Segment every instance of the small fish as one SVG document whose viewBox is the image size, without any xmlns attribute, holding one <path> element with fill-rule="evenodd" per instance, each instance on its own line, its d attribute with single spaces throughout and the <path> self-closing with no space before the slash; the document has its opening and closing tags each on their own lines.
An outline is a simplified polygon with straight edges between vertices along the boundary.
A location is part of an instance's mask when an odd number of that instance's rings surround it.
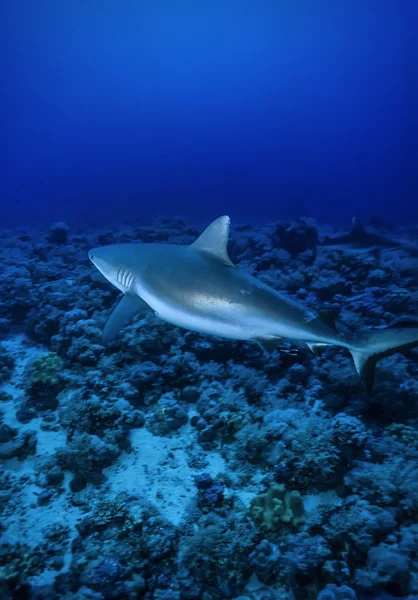
<svg viewBox="0 0 418 600">
<path fill-rule="evenodd" d="M 267 352 L 272 352 L 283 340 L 304 343 L 318 356 L 327 345 L 335 345 L 348 349 L 353 358 L 356 369 L 366 389 L 372 391 L 376 362 L 383 357 L 418 345 L 418 324 L 410 321 L 382 330 L 360 332 L 354 336 L 339 333 L 330 313 L 317 313 L 285 296 L 252 276 L 236 268 L 228 256 L 227 249 L 230 225 L 229 217 L 221 216 L 210 224 L 191 245 L 184 245 L 136 243 L 104 246 L 89 251 L 89 258 L 106 279 L 125 295 L 114 309 L 104 329 L 103 340 L 106 344 L 136 315 L 151 311 L 161 320 L 188 330 L 238 340 L 254 340 Z"/>
</svg>

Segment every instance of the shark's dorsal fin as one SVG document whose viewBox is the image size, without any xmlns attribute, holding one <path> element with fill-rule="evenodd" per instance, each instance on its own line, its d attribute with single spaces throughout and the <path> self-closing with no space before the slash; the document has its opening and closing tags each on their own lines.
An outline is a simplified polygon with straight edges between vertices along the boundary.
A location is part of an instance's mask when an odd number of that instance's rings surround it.
<svg viewBox="0 0 418 600">
<path fill-rule="evenodd" d="M 228 256 L 227 247 L 229 235 L 230 223 L 230 218 L 227 216 L 221 216 L 214 220 L 191 245 L 196 250 L 205 252 L 220 260 L 225 265 L 233 267 L 235 266 Z"/>
</svg>

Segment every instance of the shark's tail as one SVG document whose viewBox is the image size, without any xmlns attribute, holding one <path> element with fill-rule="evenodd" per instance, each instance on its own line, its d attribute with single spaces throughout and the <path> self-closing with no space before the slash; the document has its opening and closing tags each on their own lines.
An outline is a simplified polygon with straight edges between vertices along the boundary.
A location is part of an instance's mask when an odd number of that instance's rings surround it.
<svg viewBox="0 0 418 600">
<path fill-rule="evenodd" d="M 403 352 L 415 346 L 418 346 L 418 321 L 412 321 L 400 320 L 383 329 L 371 331 L 366 331 L 358 334 L 349 349 L 352 355 L 356 369 L 365 388 L 368 392 L 372 391 L 374 380 L 376 363 L 382 358 L 398 352 Z"/>
</svg>

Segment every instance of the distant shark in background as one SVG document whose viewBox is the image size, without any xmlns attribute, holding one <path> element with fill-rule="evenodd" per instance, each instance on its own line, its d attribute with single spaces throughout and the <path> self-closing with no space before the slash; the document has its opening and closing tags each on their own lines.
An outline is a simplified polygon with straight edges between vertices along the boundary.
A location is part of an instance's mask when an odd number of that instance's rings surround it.
<svg viewBox="0 0 418 600">
<path fill-rule="evenodd" d="M 228 256 L 227 249 L 230 225 L 229 217 L 221 216 L 210 224 L 191 245 L 183 245 L 135 243 L 104 246 L 89 251 L 89 258 L 106 279 L 124 294 L 112 313 L 104 329 L 103 340 L 108 343 L 136 315 L 151 311 L 163 321 L 193 331 L 238 340 L 252 340 L 259 343 L 265 351 L 272 352 L 284 339 L 305 343 L 315 354 L 319 354 L 325 346 L 334 345 L 348 349 L 353 357 L 356 369 L 367 391 L 372 389 L 376 362 L 382 357 L 418 345 L 418 325 L 414 323 L 398 323 L 396 328 L 363 332 L 353 337 L 340 334 L 329 314 L 317 313 L 291 300 L 252 276 L 236 268 Z"/>
<path fill-rule="evenodd" d="M 344 251 L 353 251 L 357 252 L 373 250 L 377 251 L 387 249 L 402 249 L 414 256 L 418 256 L 418 247 L 410 243 L 392 238 L 388 236 L 380 234 L 376 232 L 367 230 L 357 217 L 352 218 L 352 226 L 349 232 L 325 237 L 318 245 L 324 247 L 330 247 Z"/>
</svg>

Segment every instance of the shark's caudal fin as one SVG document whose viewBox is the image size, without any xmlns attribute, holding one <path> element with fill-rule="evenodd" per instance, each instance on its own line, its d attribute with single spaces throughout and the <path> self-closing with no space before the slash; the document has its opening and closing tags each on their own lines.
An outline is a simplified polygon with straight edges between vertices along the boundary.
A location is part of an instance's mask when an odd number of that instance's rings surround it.
<svg viewBox="0 0 418 600">
<path fill-rule="evenodd" d="M 375 369 L 378 360 L 384 357 L 395 353 L 404 351 L 418 345 L 418 321 L 411 321 L 401 320 L 396 322 L 384 329 L 375 331 L 360 333 L 357 337 L 355 342 L 350 350 L 353 358 L 356 369 L 365 388 L 370 393 L 374 385 Z"/>
</svg>

